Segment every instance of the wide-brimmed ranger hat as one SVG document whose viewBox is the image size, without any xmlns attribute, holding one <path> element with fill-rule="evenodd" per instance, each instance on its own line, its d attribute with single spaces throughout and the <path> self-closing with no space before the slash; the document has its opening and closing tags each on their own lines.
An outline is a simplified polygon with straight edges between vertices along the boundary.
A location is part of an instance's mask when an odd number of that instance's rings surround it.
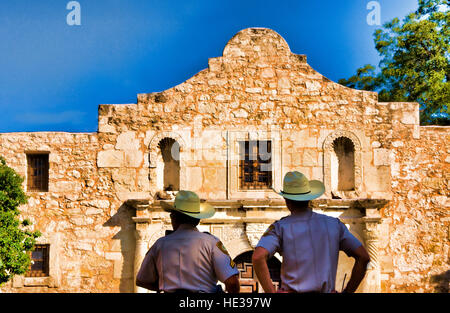
<svg viewBox="0 0 450 313">
<path fill-rule="evenodd" d="M 316 180 L 310 180 L 303 174 L 297 171 L 293 171 L 286 174 L 283 181 L 283 190 L 279 191 L 272 189 L 278 194 L 287 199 L 297 201 L 307 201 L 315 199 L 321 196 L 325 192 L 325 188 L 324 184 L 320 181 Z"/>
<path fill-rule="evenodd" d="M 169 203 L 161 201 L 161 205 L 164 210 L 169 212 L 176 211 L 194 218 L 203 219 L 211 217 L 215 214 L 215 210 L 213 206 L 205 202 L 200 200 L 199 196 L 194 192 L 190 191 L 182 190 L 176 194 L 175 200 L 173 206 Z"/>
</svg>

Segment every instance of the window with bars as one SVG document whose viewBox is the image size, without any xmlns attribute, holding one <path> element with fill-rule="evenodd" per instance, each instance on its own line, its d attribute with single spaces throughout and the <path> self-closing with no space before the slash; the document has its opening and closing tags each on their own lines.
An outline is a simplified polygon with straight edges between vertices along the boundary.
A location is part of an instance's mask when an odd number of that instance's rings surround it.
<svg viewBox="0 0 450 313">
<path fill-rule="evenodd" d="M 268 189 L 272 184 L 272 163 L 271 141 L 243 141 L 239 143 L 240 147 L 240 163 L 239 170 L 240 190 L 255 190 Z"/>
<path fill-rule="evenodd" d="M 27 191 L 34 192 L 48 192 L 49 166 L 49 157 L 48 153 L 44 154 L 36 154 L 27 154 L 28 171 L 27 174 Z"/>
<path fill-rule="evenodd" d="M 26 274 L 27 277 L 44 277 L 49 276 L 49 253 L 50 245 L 46 244 L 35 245 L 34 251 L 31 251 L 31 263 L 28 271 Z"/>
</svg>

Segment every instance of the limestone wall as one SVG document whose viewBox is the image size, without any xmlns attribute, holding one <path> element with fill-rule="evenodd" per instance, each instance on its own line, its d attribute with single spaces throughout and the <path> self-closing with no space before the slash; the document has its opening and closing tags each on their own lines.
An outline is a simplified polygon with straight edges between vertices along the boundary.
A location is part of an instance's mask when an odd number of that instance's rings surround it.
<svg viewBox="0 0 450 313">
<path fill-rule="evenodd" d="M 450 132 L 449 127 L 417 127 L 417 123 L 402 123 L 394 120 L 394 129 L 391 149 L 391 170 L 393 197 L 391 205 L 384 211 L 380 232 L 382 234 L 381 247 L 383 251 L 380 261 L 384 272 L 382 276 L 383 292 L 448 292 L 450 280 L 449 275 L 450 261 L 449 252 L 450 230 L 449 198 L 450 160 L 449 152 Z"/>
<path fill-rule="evenodd" d="M 50 278 L 29 278 L 16 276 L 13 281 L 7 284 L 1 291 L 26 292 L 103 292 L 132 290 L 132 259 L 134 255 L 134 225 L 130 224 L 132 211 L 122 206 L 124 202 L 118 201 L 111 185 L 111 179 L 97 169 L 96 160 L 99 147 L 97 133 L 83 134 L 41 132 L 43 133 L 16 133 L 0 134 L 0 153 L 7 161 L 8 166 L 12 167 L 22 176 L 27 177 L 27 163 L 26 152 L 49 152 L 49 192 L 26 192 L 29 197 L 27 204 L 20 207 L 22 216 L 31 220 L 33 229 L 41 230 L 42 237 L 38 238 L 38 243 L 50 244 Z M 26 191 L 26 178 L 23 186 Z"/>
</svg>

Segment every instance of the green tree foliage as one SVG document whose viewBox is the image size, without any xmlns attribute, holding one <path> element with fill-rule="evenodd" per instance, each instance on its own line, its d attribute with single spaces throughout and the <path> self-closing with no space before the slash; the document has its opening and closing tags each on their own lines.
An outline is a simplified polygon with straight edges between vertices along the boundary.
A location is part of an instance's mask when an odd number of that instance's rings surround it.
<svg viewBox="0 0 450 313">
<path fill-rule="evenodd" d="M 27 198 L 21 187 L 23 180 L 14 170 L 7 166 L 5 160 L 0 155 L 0 285 L 8 281 L 15 275 L 24 274 L 28 269 L 30 262 L 30 258 L 27 252 L 33 249 L 35 242 L 35 238 L 40 236 L 39 231 L 27 231 L 25 227 L 31 225 L 28 220 L 19 221 L 20 210 L 17 208 L 21 205 L 27 203 Z"/>
<path fill-rule="evenodd" d="M 447 0 L 418 0 L 418 10 L 409 14 L 401 22 L 398 17 L 383 25 L 383 29 L 377 29 L 374 34 L 375 46 L 381 57 L 378 73 L 376 67 L 370 64 L 358 69 L 356 74 L 348 79 L 340 79 L 339 83 L 353 88 L 379 92 L 379 100 L 384 102 L 389 101 L 410 101 L 420 103 L 422 124 L 444 124 L 449 125 L 450 117 L 450 12 Z"/>
</svg>

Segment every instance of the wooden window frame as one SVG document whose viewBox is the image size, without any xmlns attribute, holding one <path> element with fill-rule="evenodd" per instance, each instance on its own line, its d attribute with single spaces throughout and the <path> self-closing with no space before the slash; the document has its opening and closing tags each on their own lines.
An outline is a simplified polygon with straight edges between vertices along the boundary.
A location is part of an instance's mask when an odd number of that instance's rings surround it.
<svg viewBox="0 0 450 313">
<path fill-rule="evenodd" d="M 48 244 L 36 244 L 33 251 L 30 251 L 30 254 L 31 262 L 36 261 L 41 261 L 43 265 L 42 264 L 42 269 L 37 270 L 33 270 L 32 267 L 32 263 L 30 264 L 28 272 L 26 273 L 26 277 L 48 277 L 49 275 L 49 263 L 50 249 L 50 245 Z M 38 250 L 42 250 L 42 258 L 38 259 L 33 259 L 33 252 L 35 252 Z"/>
<path fill-rule="evenodd" d="M 27 192 L 48 192 L 49 180 L 49 153 L 27 153 Z M 38 172 L 38 174 L 35 173 Z"/>
<path fill-rule="evenodd" d="M 272 161 L 273 157 L 272 152 L 272 144 L 271 140 L 247 140 L 243 141 L 239 141 L 239 153 L 240 157 L 239 164 L 239 190 L 267 190 L 271 188 L 273 180 L 272 175 Z M 269 158 L 260 158 L 264 154 L 260 152 L 261 143 L 266 142 L 267 152 L 270 156 Z M 262 167 L 266 167 L 267 170 L 261 170 Z"/>
</svg>

